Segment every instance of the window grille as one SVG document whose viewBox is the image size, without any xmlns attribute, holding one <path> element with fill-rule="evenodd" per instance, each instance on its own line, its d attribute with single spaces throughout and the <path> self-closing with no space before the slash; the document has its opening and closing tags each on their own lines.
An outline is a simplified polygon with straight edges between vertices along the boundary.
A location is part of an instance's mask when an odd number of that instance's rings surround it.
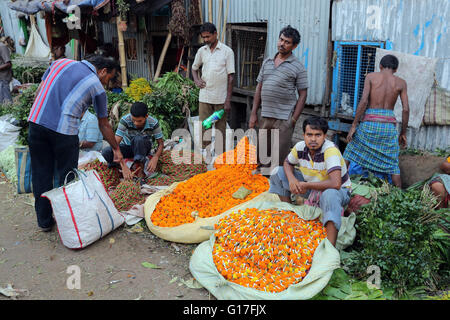
<svg viewBox="0 0 450 320">
<path fill-rule="evenodd" d="M 349 42 L 335 41 L 335 52 L 336 58 L 333 75 L 333 88 L 331 104 L 331 116 L 334 117 L 341 115 L 354 117 L 358 104 L 363 92 L 365 76 L 369 73 L 375 71 L 375 56 L 377 47 L 384 48 L 384 43 L 380 42 L 359 42 L 355 41 Z"/>
</svg>

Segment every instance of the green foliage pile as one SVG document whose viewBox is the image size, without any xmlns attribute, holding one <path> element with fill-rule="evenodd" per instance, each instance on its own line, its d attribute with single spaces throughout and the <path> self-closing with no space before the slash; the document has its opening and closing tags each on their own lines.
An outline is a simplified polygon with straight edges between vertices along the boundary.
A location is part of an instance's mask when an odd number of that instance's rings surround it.
<svg viewBox="0 0 450 320">
<path fill-rule="evenodd" d="M 328 284 L 321 292 L 312 298 L 312 300 L 381 300 L 390 299 L 392 292 L 390 291 L 384 292 L 380 289 L 368 285 L 367 282 L 351 279 L 347 273 L 341 268 L 335 270 Z"/>
<path fill-rule="evenodd" d="M 12 65 L 12 69 L 13 77 L 18 80 L 23 84 L 26 83 L 40 83 L 43 75 L 47 69 L 49 65 L 40 65 L 30 66 L 22 65 L 13 61 Z"/>
<path fill-rule="evenodd" d="M 0 116 L 10 114 L 18 121 L 16 125 L 21 127 L 21 128 L 17 143 L 21 145 L 28 145 L 28 124 L 27 120 L 32 106 L 33 104 L 35 95 L 38 85 L 34 84 L 28 88 L 22 93 L 14 98 L 12 103 L 8 103 L 0 104 Z"/>
<path fill-rule="evenodd" d="M 170 138 L 173 131 L 182 126 L 186 118 L 186 110 L 193 116 L 198 113 L 198 102 L 199 90 L 195 85 L 193 81 L 180 75 L 175 72 L 167 72 L 160 78 L 158 82 L 151 85 L 153 93 L 145 95 L 142 101 L 149 106 L 149 114 L 158 119 L 165 138 Z"/>
<path fill-rule="evenodd" d="M 357 239 L 350 253 L 351 258 L 343 261 L 345 267 L 351 275 L 357 278 L 367 277 L 366 271 L 368 266 L 374 265 L 380 267 L 382 287 L 393 289 L 396 297 L 401 297 L 418 288 L 422 287 L 432 290 L 441 285 L 439 271 L 448 270 L 449 252 L 448 254 L 449 235 L 448 230 L 442 229 L 443 221 L 448 218 L 442 212 L 435 210 L 437 201 L 426 184 L 423 188 L 414 188 L 403 191 L 393 186 L 385 185 L 377 190 L 377 193 L 370 203 L 361 207 L 356 221 Z"/>
</svg>

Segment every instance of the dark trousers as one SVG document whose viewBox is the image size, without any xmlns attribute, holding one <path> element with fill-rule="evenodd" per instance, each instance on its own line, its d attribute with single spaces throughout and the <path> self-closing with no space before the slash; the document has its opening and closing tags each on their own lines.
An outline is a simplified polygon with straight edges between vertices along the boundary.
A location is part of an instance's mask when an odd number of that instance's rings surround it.
<svg viewBox="0 0 450 320">
<path fill-rule="evenodd" d="M 33 192 L 35 200 L 35 209 L 39 228 L 46 228 L 52 226 L 54 223 L 50 201 L 46 198 L 40 196 L 45 192 L 53 189 L 54 176 L 57 175 L 56 180 L 62 185 L 67 174 L 73 169 L 78 167 L 79 145 L 79 140 L 77 135 L 64 135 L 36 124 L 29 122 L 29 128 L 28 139 L 31 162 L 32 180 Z M 69 175 L 67 182 L 73 180 L 74 176 Z"/>
<path fill-rule="evenodd" d="M 124 159 L 127 158 L 133 158 L 134 161 L 143 162 L 145 163 L 145 158 L 150 154 L 152 147 L 152 143 L 149 137 L 143 136 L 136 136 L 131 139 L 131 145 L 127 145 L 121 144 L 119 146 Z M 113 164 L 114 155 L 111 147 L 109 146 L 102 151 L 102 155 L 109 164 Z"/>
</svg>

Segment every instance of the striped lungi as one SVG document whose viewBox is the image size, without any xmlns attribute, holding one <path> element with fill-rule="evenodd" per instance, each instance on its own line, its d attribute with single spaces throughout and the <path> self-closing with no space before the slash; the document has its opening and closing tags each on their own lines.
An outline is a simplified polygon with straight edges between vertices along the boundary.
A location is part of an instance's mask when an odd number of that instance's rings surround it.
<svg viewBox="0 0 450 320">
<path fill-rule="evenodd" d="M 344 159 L 355 162 L 365 169 L 371 170 L 383 173 L 394 174 L 400 174 L 399 163 L 399 152 L 398 133 L 396 128 L 394 111 L 391 110 L 379 109 L 367 109 L 363 121 L 359 124 L 351 142 L 347 146 L 343 155 Z"/>
</svg>

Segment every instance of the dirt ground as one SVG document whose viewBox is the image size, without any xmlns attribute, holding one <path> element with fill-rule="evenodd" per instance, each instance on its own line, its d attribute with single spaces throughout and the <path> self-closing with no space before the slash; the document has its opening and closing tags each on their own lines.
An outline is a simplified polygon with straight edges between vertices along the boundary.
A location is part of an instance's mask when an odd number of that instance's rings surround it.
<svg viewBox="0 0 450 320">
<path fill-rule="evenodd" d="M 428 178 L 434 174 L 440 171 L 439 166 L 445 161 L 445 157 L 441 157 L 433 155 L 428 154 L 420 155 L 413 155 L 405 154 L 399 156 L 399 164 L 401 173 L 402 183 L 402 187 L 406 188 L 413 184 L 417 182 L 422 181 Z"/>
<path fill-rule="evenodd" d="M 19 300 L 51 300 L 55 299 L 70 300 L 112 300 L 116 299 L 127 300 L 153 300 L 157 299 L 168 300 L 211 300 L 216 299 L 205 289 L 191 289 L 179 280 L 190 280 L 192 276 L 189 270 L 189 259 L 197 245 L 173 244 L 156 237 L 146 228 L 144 220 L 139 223 L 145 227 L 143 233 L 130 233 L 130 227 L 125 224 L 100 240 L 81 250 L 72 250 L 64 247 L 55 228 L 53 232 L 45 233 L 39 231 L 33 206 L 34 200 L 33 195 L 17 195 L 12 184 L 3 175 L 0 179 L 0 289 L 12 283 L 13 288 L 27 290 Z M 69 278 L 74 275 L 69 266 L 78 266 L 81 274 L 80 289 L 69 289 L 67 285 Z M 147 268 L 142 266 L 143 261 L 158 265 L 160 269 Z M 0 301 L 12 299 L 0 294 Z"/>
</svg>

